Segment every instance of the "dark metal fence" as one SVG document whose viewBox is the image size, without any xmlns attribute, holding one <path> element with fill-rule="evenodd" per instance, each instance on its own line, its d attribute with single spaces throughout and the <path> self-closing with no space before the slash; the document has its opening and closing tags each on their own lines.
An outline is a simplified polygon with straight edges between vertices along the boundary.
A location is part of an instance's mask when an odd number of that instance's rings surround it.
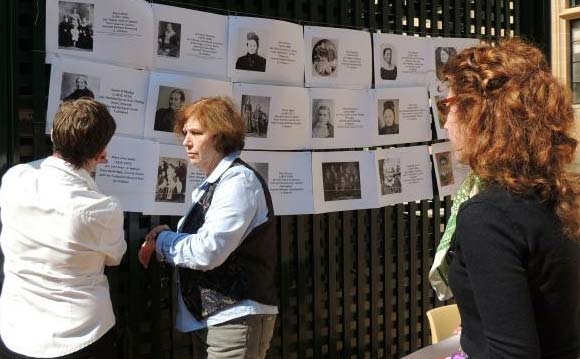
<svg viewBox="0 0 580 359">
<path fill-rule="evenodd" d="M 426 279 L 434 252 L 449 214 L 451 199 L 435 199 L 374 209 L 314 215 L 276 217 L 280 243 L 280 312 L 269 358 L 397 358 L 429 343 L 430 337 L 425 311 L 438 304 Z M 165 4 L 219 13 L 279 18 L 300 23 L 366 29 L 408 35 L 474 37 L 491 39 L 519 33 L 520 0 L 350 0 L 243 0 L 193 1 L 159 1 Z M 44 64 L 44 1 L 36 0 L 0 0 L 0 45 L 4 52 L 0 82 L 2 90 L 0 128 L 0 174 L 9 165 L 41 157 L 49 153 L 49 142 L 44 134 L 49 66 Z M 138 263 L 136 254 L 147 230 L 155 224 L 168 223 L 174 227 L 178 218 L 127 213 L 125 217 L 126 235 L 129 248 L 121 266 L 109 270 L 110 284 L 119 326 L 123 334 L 123 358 L 191 358 L 190 337 L 173 330 L 171 274 L 168 268 L 155 265 L 145 272 Z"/>
</svg>

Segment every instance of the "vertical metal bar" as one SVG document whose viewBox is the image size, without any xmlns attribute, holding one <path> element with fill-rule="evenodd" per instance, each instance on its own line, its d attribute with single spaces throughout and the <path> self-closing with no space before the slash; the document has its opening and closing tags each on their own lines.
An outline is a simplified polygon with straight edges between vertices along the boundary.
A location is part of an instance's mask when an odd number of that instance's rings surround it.
<svg viewBox="0 0 580 359">
<path fill-rule="evenodd" d="M 337 8 L 336 7 L 337 5 L 335 1 L 331 0 L 326 0 L 324 8 L 325 8 L 325 13 L 324 22 L 332 24 L 332 23 L 336 23 L 338 22 L 335 17 L 333 13 L 333 10 Z"/>
<path fill-rule="evenodd" d="M 290 218 L 289 216 L 280 217 L 280 225 L 279 246 L 280 256 L 279 260 L 280 266 L 280 315 L 281 323 L 290 323 L 290 292 L 289 290 L 291 277 L 290 273 L 291 259 L 289 246 L 291 241 L 290 237 L 291 233 Z M 282 335 L 281 355 L 284 359 L 290 357 L 291 344 L 290 341 L 291 331 L 290 333 L 291 325 L 281 325 Z"/>
<path fill-rule="evenodd" d="M 277 4 L 276 11 L 276 16 L 279 17 L 286 16 L 287 14 L 287 1 L 285 0 L 280 0 L 275 3 Z M 232 0 L 227 0 L 230 1 L 234 1 Z"/>
<path fill-rule="evenodd" d="M 415 202 L 410 202 L 409 205 L 409 280 L 409 299 L 410 307 L 409 314 L 410 350 L 413 351 L 419 348 L 418 343 L 417 312 L 418 302 L 417 293 L 420 288 L 419 288 L 417 280 L 418 272 L 418 267 L 417 258 L 418 254 L 417 247 L 417 230 L 418 224 L 417 215 L 418 207 Z"/>
<path fill-rule="evenodd" d="M 396 0 L 395 3 L 395 12 L 394 16 L 395 16 L 394 20 L 395 26 L 395 33 L 400 34 L 401 34 L 403 30 L 402 26 L 403 8 L 402 10 L 403 3 L 404 2 L 400 0 Z"/>
<path fill-rule="evenodd" d="M 410 36 L 412 36 L 416 32 L 415 21 L 416 14 L 415 13 L 415 0 L 411 0 L 407 2 L 407 10 L 406 14 L 407 22 L 407 28 Z"/>
<path fill-rule="evenodd" d="M 379 326 L 378 322 L 379 314 L 378 304 L 380 292 L 379 291 L 379 271 L 380 267 L 379 258 L 379 209 L 371 209 L 370 232 L 370 274 L 371 280 L 370 293 L 371 297 L 370 304 L 370 317 L 371 333 L 370 337 L 371 341 L 371 359 L 383 358 L 383 354 L 379 353 L 379 339 L 378 341 Z"/>
<path fill-rule="evenodd" d="M 441 237 L 441 230 L 440 199 L 437 195 L 433 200 L 433 232 L 434 248 L 438 247 Z M 432 304 L 434 306 L 439 306 L 434 297 Z"/>
<path fill-rule="evenodd" d="M 466 0 L 464 1 L 465 11 L 465 26 L 466 36 L 470 37 L 474 37 L 472 33 L 472 28 L 470 27 L 474 24 L 474 20 L 471 15 L 472 5 L 472 4 L 471 0 Z"/>
<path fill-rule="evenodd" d="M 438 28 L 439 15 L 438 17 L 438 5 L 439 1 L 437 0 L 431 0 L 431 36 L 435 36 L 441 33 Z"/>
<path fill-rule="evenodd" d="M 485 31 L 486 37 L 489 41 L 491 38 L 492 18 L 492 1 L 494 0 L 485 0 L 486 4 L 485 17 Z"/>
<path fill-rule="evenodd" d="M 0 27 L 1 31 L 0 40 L 0 45 L 5 54 L 0 61 L 0 79 L 1 93 L 4 94 L 0 100 L 0 137 L 0 177 L 4 174 L 7 169 L 16 163 L 16 140 L 18 137 L 18 133 L 16 117 L 16 88 L 15 75 L 17 72 L 15 68 L 16 57 L 15 50 L 16 23 L 15 22 L 16 0 L 3 1 L 0 5 Z"/>
<path fill-rule="evenodd" d="M 339 18 L 339 24 L 344 25 L 350 25 L 349 21 L 348 20 L 348 13 L 347 15 L 348 9 L 348 0 L 339 0 L 338 14 Z"/>
<path fill-rule="evenodd" d="M 46 113 L 45 103 L 46 93 L 46 82 L 44 58 L 45 56 L 45 10 L 44 1 L 39 1 L 34 3 L 34 14 L 39 14 L 35 18 L 33 23 L 34 29 L 33 48 L 41 51 L 36 51 L 32 53 L 33 61 L 33 76 L 34 80 L 33 93 L 33 102 L 34 106 L 33 119 L 33 157 L 36 159 L 47 155 L 48 149 L 46 143 L 45 129 Z"/>
<path fill-rule="evenodd" d="M 520 5 L 520 0 L 514 0 L 514 10 L 513 14 L 514 24 L 514 35 L 520 35 L 520 18 L 521 14 Z"/>
<path fill-rule="evenodd" d="M 480 37 L 481 36 L 482 20 L 482 1 L 484 0 L 475 0 L 475 31 L 476 37 Z"/>
<path fill-rule="evenodd" d="M 309 3 L 309 20 L 313 22 L 321 22 L 319 8 L 320 5 L 319 0 L 310 0 Z"/>
<path fill-rule="evenodd" d="M 253 0 L 243 0 L 243 10 L 244 12 L 248 12 L 252 10 L 250 9 L 253 9 Z"/>
<path fill-rule="evenodd" d="M 318 358 L 322 356 L 322 312 L 321 278 L 322 274 L 321 265 L 322 252 L 321 249 L 321 242 L 323 239 L 321 224 L 323 219 L 322 215 L 312 215 L 313 228 L 311 242 L 312 240 L 312 252 L 313 274 L 313 347 L 314 357 Z"/>
<path fill-rule="evenodd" d="M 337 296 L 337 274 L 338 270 L 336 261 L 337 261 L 336 243 L 338 239 L 337 226 L 338 218 L 338 213 L 330 213 L 328 216 L 328 316 L 329 334 L 328 353 L 329 359 L 334 359 L 338 358 L 337 347 L 338 309 Z"/>
<path fill-rule="evenodd" d="M 367 286 L 365 273 L 367 266 L 365 259 L 366 250 L 365 239 L 365 210 L 359 210 L 356 212 L 357 216 L 357 220 L 356 257 L 357 255 L 356 264 L 356 282 L 357 314 L 356 312 L 357 342 L 358 358 L 363 358 L 365 355 L 365 319 L 366 315 L 365 304 Z"/>
<path fill-rule="evenodd" d="M 158 263 L 153 259 L 150 272 L 151 276 L 151 322 L 151 347 L 152 357 L 156 357 L 158 358 L 162 356 L 161 351 L 161 336 L 159 335 L 162 331 L 161 322 L 161 290 L 160 269 Z M 173 325 L 172 321 L 171 325 Z"/>
<path fill-rule="evenodd" d="M 367 23 L 369 28 L 373 30 L 376 29 L 377 25 L 376 16 L 376 5 L 374 0 L 372 1 L 367 1 L 368 6 L 367 11 L 368 22 Z"/>
<path fill-rule="evenodd" d="M 266 16 L 270 16 L 275 15 L 272 13 L 272 9 L 269 3 L 271 2 L 268 0 L 261 0 L 261 12 L 258 12 L 262 15 Z M 254 10 L 253 12 L 255 12 Z"/>
<path fill-rule="evenodd" d="M 442 16 L 443 32 L 444 36 L 448 36 L 451 34 L 450 19 L 450 10 L 449 12 L 450 6 L 450 0 L 443 0 L 442 12 Z"/>
<path fill-rule="evenodd" d="M 140 247 L 140 240 L 144 235 L 139 225 L 139 213 L 128 213 L 126 217 L 129 223 L 128 226 L 129 231 L 127 237 L 128 243 L 128 249 L 125 255 L 128 259 L 129 271 L 129 278 L 132 278 L 129 282 L 129 303 L 132 303 L 128 307 L 128 326 L 131 334 L 129 337 L 130 341 L 129 346 L 131 353 L 138 355 L 139 351 L 139 347 L 142 337 L 140 329 L 141 315 L 143 313 L 142 296 L 142 290 L 143 273 L 137 258 L 137 254 Z"/>
<path fill-rule="evenodd" d="M 421 36 L 425 36 L 427 32 L 427 26 L 426 28 L 427 22 L 427 17 L 426 0 L 419 0 L 420 11 L 419 12 L 419 19 L 420 23 L 419 25 L 419 29 Z"/>
<path fill-rule="evenodd" d="M 392 321 L 393 313 L 393 282 L 392 267 L 393 259 L 393 255 L 392 251 L 394 239 L 393 238 L 393 206 L 389 206 L 384 208 L 384 239 L 383 262 L 384 271 L 383 290 L 383 299 L 384 335 L 385 358 L 390 358 L 396 354 L 392 347 L 392 339 L 393 325 Z"/>
<path fill-rule="evenodd" d="M 298 357 L 303 359 L 306 355 L 306 347 L 307 339 L 306 335 L 307 331 L 307 314 L 306 289 L 308 262 L 306 250 L 306 243 L 308 236 L 306 230 L 308 217 L 305 215 L 301 215 L 296 217 L 298 225 L 296 229 L 297 255 L 298 287 L 297 296 L 300 300 L 297 301 L 298 311 Z"/>
<path fill-rule="evenodd" d="M 300 1 L 295 1 L 294 4 L 294 18 L 297 20 L 304 20 L 305 18 L 302 7 L 303 3 Z"/>
<path fill-rule="evenodd" d="M 503 26 L 505 30 L 505 34 L 504 34 L 506 37 L 510 35 L 510 31 L 512 27 L 510 23 L 510 18 L 511 14 L 510 5 L 512 2 L 512 0 L 504 0 L 504 17 Z"/>
<path fill-rule="evenodd" d="M 381 25 L 381 29 L 385 32 L 390 31 L 388 30 L 393 30 L 393 28 L 390 24 L 390 18 L 392 15 L 392 2 L 389 0 L 382 0 L 381 3 L 381 10 L 382 15 L 381 20 L 382 18 Z"/>
<path fill-rule="evenodd" d="M 404 218 L 404 204 L 396 204 L 396 229 L 397 267 L 397 344 L 398 354 L 401 355 L 406 353 L 405 344 L 406 340 L 405 329 L 405 316 L 406 308 L 405 303 L 406 293 L 405 278 L 406 264 L 405 255 Z"/>
<path fill-rule="evenodd" d="M 462 28 L 460 13 L 461 15 L 461 0 L 453 0 L 454 4 L 453 9 L 454 9 L 453 16 L 454 14 L 453 19 L 454 25 L 453 30 L 455 35 L 462 35 L 463 33 L 463 26 Z"/>
<path fill-rule="evenodd" d="M 363 27 L 363 11 L 362 2 L 360 1 L 354 1 L 354 5 L 352 8 L 352 12 L 354 19 L 352 26 L 353 25 L 359 28 Z"/>
<path fill-rule="evenodd" d="M 494 31 L 495 39 L 497 39 L 501 37 L 501 15 L 502 17 L 501 6 L 502 0 L 494 0 L 495 11 L 494 20 Z"/>
<path fill-rule="evenodd" d="M 422 319 L 421 323 L 422 327 L 422 346 L 426 345 L 429 341 L 429 333 L 426 329 L 428 326 L 427 318 L 425 314 L 427 310 L 433 308 L 429 303 L 429 294 L 431 290 L 428 277 L 429 273 L 432 255 L 430 255 L 433 251 L 430 233 L 429 204 L 429 200 L 423 200 L 421 203 L 421 232 L 422 246 L 421 257 L 422 289 L 421 291 L 422 297 L 421 301 L 422 305 L 421 315 L 422 313 Z"/>
<path fill-rule="evenodd" d="M 351 342 L 352 334 L 351 324 L 352 320 L 352 271 L 353 267 L 352 258 L 352 241 L 353 231 L 352 227 L 353 215 L 352 211 L 343 212 L 343 324 L 343 358 L 350 358 L 352 354 Z"/>
</svg>

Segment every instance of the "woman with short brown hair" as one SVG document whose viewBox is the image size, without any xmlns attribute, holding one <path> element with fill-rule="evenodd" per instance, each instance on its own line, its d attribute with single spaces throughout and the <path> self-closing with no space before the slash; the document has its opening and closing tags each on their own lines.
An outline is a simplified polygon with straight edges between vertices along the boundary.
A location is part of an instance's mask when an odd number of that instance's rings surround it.
<svg viewBox="0 0 580 359">
<path fill-rule="evenodd" d="M 152 228 L 138 256 L 142 264 L 147 267 L 152 252 L 156 251 L 159 258 L 178 268 L 178 309 L 176 324 L 177 330 L 193 333 L 195 358 L 265 358 L 272 337 L 277 311 L 277 291 L 275 278 L 277 259 L 277 240 L 272 202 L 266 183 L 255 170 L 238 158 L 244 145 L 245 123 L 229 98 L 204 98 L 185 107 L 177 117 L 174 131 L 184 137 L 183 144 L 190 162 L 208 177 L 192 194 L 192 206 L 180 222 L 176 232 L 163 225 Z"/>
</svg>

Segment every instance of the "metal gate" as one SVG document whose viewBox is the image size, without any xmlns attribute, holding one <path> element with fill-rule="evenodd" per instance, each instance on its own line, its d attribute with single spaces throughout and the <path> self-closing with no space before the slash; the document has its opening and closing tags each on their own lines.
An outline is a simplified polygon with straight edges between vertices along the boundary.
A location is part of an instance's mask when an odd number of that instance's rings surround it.
<svg viewBox="0 0 580 359">
<path fill-rule="evenodd" d="M 429 343 L 430 337 L 425 312 L 438 304 L 426 278 L 444 225 L 450 213 L 451 199 L 446 197 L 380 208 L 315 215 L 283 216 L 276 218 L 280 242 L 279 258 L 280 312 L 269 358 L 397 358 Z M 253 0 L 191 1 L 154 1 L 156 2 L 215 13 L 278 18 L 303 24 L 362 29 L 408 35 L 474 37 L 489 39 L 520 33 L 520 0 Z M 49 153 L 50 143 L 44 132 L 50 66 L 44 64 L 45 1 L 39 0 L 2 0 L 0 4 L 0 46 L 4 54 L 0 62 L 2 95 L 0 99 L 0 175 L 10 165 L 42 157 Z M 123 343 L 123 358 L 192 358 L 189 336 L 174 331 L 171 313 L 171 271 L 156 264 L 146 271 L 139 266 L 136 253 L 148 229 L 158 223 L 168 223 L 174 228 L 178 218 L 125 213 L 126 238 L 130 246 L 121 266 L 108 271 L 112 295 Z"/>
</svg>

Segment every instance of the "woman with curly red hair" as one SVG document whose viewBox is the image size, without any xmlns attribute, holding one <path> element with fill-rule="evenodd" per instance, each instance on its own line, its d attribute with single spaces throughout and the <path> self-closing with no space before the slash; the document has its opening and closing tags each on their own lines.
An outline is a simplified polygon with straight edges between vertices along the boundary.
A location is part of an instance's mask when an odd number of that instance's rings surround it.
<svg viewBox="0 0 580 359">
<path fill-rule="evenodd" d="M 520 39 L 507 39 L 494 46 L 486 44 L 464 50 L 444 67 L 443 76 L 450 89 L 448 97 L 439 103 L 439 108 L 448 115 L 445 126 L 459 161 L 470 166 L 472 172 L 460 190 L 466 200 L 458 207 L 456 224 L 449 251 L 449 283 L 459 307 L 462 321 L 461 346 L 470 358 L 577 358 L 580 354 L 580 177 L 568 169 L 574 158 L 577 142 L 572 133 L 574 121 L 569 92 L 551 74 L 546 61 L 540 50 Z"/>
</svg>

